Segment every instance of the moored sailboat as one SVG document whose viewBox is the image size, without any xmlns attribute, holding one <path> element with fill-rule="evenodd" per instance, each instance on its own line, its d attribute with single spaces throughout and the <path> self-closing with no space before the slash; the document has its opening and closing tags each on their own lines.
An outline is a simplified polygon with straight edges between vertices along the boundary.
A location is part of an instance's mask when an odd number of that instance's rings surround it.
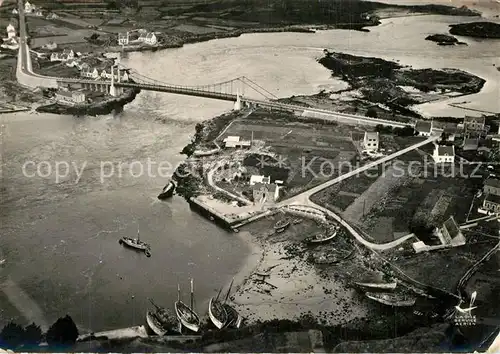
<svg viewBox="0 0 500 354">
<path fill-rule="evenodd" d="M 408 296 L 403 294 L 385 293 L 366 292 L 365 295 L 369 298 L 380 303 L 391 306 L 405 307 L 414 305 L 416 301 L 416 297 Z"/>
<path fill-rule="evenodd" d="M 149 327 L 155 334 L 159 336 L 163 336 L 168 333 L 172 332 L 176 332 L 177 325 L 175 316 L 163 307 L 161 307 L 155 304 L 151 298 L 150 301 L 156 309 L 156 311 L 148 310 L 146 314 L 146 320 Z"/>
<path fill-rule="evenodd" d="M 150 253 L 151 246 L 147 243 L 140 240 L 140 237 L 139 228 L 137 232 L 137 237 L 136 239 L 129 237 L 123 237 L 119 240 L 119 244 L 124 245 L 144 252 L 148 258 L 151 256 L 151 251 Z"/>
<path fill-rule="evenodd" d="M 233 280 L 232 280 L 224 301 L 223 306 L 226 311 L 227 315 L 227 321 L 225 327 L 228 328 L 228 327 L 237 328 L 237 329 L 241 327 L 243 321 L 243 317 L 231 306 L 227 303 L 232 286 L 234 282 L 234 277 Z"/>
<path fill-rule="evenodd" d="M 178 299 L 175 303 L 175 309 L 177 317 L 182 325 L 187 328 L 194 332 L 198 332 L 200 328 L 200 321 L 199 317 L 193 309 L 194 305 L 194 296 L 193 279 L 191 279 L 191 300 L 190 307 L 180 300 L 180 288 L 178 284 Z"/>
<path fill-rule="evenodd" d="M 228 318 L 227 312 L 224 306 L 224 304 L 219 301 L 219 297 L 222 290 L 222 287 L 218 293 L 216 298 L 212 297 L 209 302 L 208 314 L 211 321 L 218 329 L 221 329 L 227 324 Z"/>
</svg>

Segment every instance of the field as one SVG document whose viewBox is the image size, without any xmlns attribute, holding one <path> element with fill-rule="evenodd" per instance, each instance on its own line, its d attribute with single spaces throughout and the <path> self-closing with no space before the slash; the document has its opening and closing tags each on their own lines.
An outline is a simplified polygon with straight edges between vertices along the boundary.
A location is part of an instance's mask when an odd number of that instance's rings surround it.
<svg viewBox="0 0 500 354">
<path fill-rule="evenodd" d="M 274 158 L 269 158 L 262 164 L 259 156 L 248 157 L 243 164 L 252 169 L 252 173 L 270 175 L 275 179 L 284 180 L 285 184 L 283 191 L 282 198 L 289 197 L 325 181 L 337 176 L 342 166 L 350 164 L 357 154 L 356 150 L 350 137 L 351 132 L 365 132 L 361 128 L 339 125 L 324 125 L 314 121 L 304 122 L 289 114 L 262 112 L 255 112 L 243 120 L 234 121 L 220 139 L 220 144 L 225 137 L 235 135 L 244 140 L 264 141 L 267 155 L 272 154 Z"/>
<path fill-rule="evenodd" d="M 431 227 L 441 226 L 448 217 L 453 216 L 458 224 L 465 222 L 475 193 L 481 187 L 482 179 L 450 177 L 445 173 L 421 170 L 419 171 L 414 170 L 409 174 L 394 181 L 368 212 L 360 221 L 361 227 L 379 242 L 387 242 L 409 233 L 412 225 L 425 225 Z"/>
</svg>

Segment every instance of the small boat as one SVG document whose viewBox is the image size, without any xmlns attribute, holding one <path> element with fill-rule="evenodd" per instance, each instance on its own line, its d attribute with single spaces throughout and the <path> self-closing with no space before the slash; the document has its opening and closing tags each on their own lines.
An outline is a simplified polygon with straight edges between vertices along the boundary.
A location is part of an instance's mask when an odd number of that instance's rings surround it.
<svg viewBox="0 0 500 354">
<path fill-rule="evenodd" d="M 178 319 L 183 326 L 189 329 L 194 332 L 198 332 L 200 328 L 200 321 L 199 317 L 195 312 L 193 308 L 194 304 L 194 298 L 193 281 L 191 278 L 191 302 L 190 307 L 180 300 L 180 288 L 178 285 L 178 299 L 175 303 L 175 311 Z"/>
<path fill-rule="evenodd" d="M 1 265 L 5 264 L 6 260 L 7 259 L 3 259 L 1 260 L 0 261 L 0 265 Z"/>
<path fill-rule="evenodd" d="M 164 308 L 156 305 L 151 298 L 150 301 L 156 309 L 156 311 L 152 311 L 148 310 L 146 314 L 146 320 L 149 327 L 155 334 L 159 336 L 163 336 L 168 333 L 175 332 L 176 324 L 176 318 Z"/>
<path fill-rule="evenodd" d="M 140 240 L 139 228 L 138 230 L 137 237 L 136 239 L 128 237 L 122 237 L 119 241 L 119 245 L 123 245 L 139 250 L 144 251 L 144 252 L 148 258 L 152 255 L 151 254 L 150 250 L 151 248 L 149 244 Z"/>
<path fill-rule="evenodd" d="M 355 282 L 355 285 L 365 290 L 365 291 L 384 290 L 393 290 L 397 287 L 397 282 L 385 283 L 371 283 Z"/>
<path fill-rule="evenodd" d="M 227 314 L 227 321 L 225 327 L 228 328 L 234 328 L 239 329 L 241 326 L 243 321 L 243 317 L 231 306 L 227 303 L 229 296 L 234 281 L 234 277 L 227 292 L 223 306 Z"/>
<path fill-rule="evenodd" d="M 274 229 L 278 232 L 282 232 L 283 231 L 290 225 L 290 221 L 289 220 L 285 218 L 285 219 L 280 220 L 274 225 Z"/>
<path fill-rule="evenodd" d="M 228 320 L 227 312 L 223 305 L 219 300 L 219 298 L 222 288 L 221 288 L 216 298 L 212 297 L 209 302 L 209 307 L 208 311 L 209 317 L 212 322 L 218 329 L 222 329 L 226 324 Z"/>
<path fill-rule="evenodd" d="M 339 229 L 335 229 L 335 230 L 332 234 L 320 233 L 313 236 L 309 237 L 304 240 L 307 244 L 312 244 L 325 243 L 331 240 L 336 237 L 338 230 Z"/>
<path fill-rule="evenodd" d="M 296 225 L 302 223 L 303 219 L 297 218 L 293 220 L 292 223 L 294 225 Z"/>
<path fill-rule="evenodd" d="M 413 297 L 399 294 L 387 293 L 382 293 L 366 292 L 365 294 L 368 298 L 386 305 L 393 306 L 397 306 L 399 307 L 406 306 L 406 307 L 415 305 L 416 299 L 417 298 Z"/>
<path fill-rule="evenodd" d="M 163 200 L 172 197 L 174 193 L 176 186 L 176 185 L 174 181 L 170 181 L 163 189 L 161 193 L 159 194 L 157 198 L 161 200 Z"/>
</svg>

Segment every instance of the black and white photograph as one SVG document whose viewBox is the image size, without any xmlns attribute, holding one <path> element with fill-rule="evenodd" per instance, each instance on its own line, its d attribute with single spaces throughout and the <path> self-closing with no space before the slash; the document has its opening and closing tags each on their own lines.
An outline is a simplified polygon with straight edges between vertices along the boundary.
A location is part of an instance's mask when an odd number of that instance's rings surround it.
<svg viewBox="0 0 500 354">
<path fill-rule="evenodd" d="M 442 353 L 500 353 L 500 0 L 0 0 L 0 353 Z"/>
</svg>

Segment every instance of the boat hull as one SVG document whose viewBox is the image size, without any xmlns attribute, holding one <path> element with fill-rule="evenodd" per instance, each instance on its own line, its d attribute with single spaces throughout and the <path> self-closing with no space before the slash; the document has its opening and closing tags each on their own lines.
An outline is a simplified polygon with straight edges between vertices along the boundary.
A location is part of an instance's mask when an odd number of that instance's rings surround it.
<svg viewBox="0 0 500 354">
<path fill-rule="evenodd" d="M 169 182 L 169 184 L 163 189 L 162 193 L 159 194 L 157 198 L 161 200 L 163 200 L 172 197 L 174 193 L 175 189 L 175 185 L 171 182 Z"/>
<path fill-rule="evenodd" d="M 397 287 L 397 282 L 387 283 L 367 283 L 355 282 L 355 285 L 367 291 L 385 290 L 385 291 L 389 290 L 393 290 Z"/>
<path fill-rule="evenodd" d="M 149 248 L 150 247 L 146 244 L 138 244 L 126 238 L 122 238 L 119 242 L 124 245 L 128 247 L 142 251 L 148 250 Z"/>
<path fill-rule="evenodd" d="M 199 318 L 194 311 L 190 309 L 187 305 L 180 301 L 175 302 L 175 311 L 178 319 L 183 326 L 194 332 L 198 332 L 200 327 L 200 322 Z M 189 321 L 186 317 L 187 314 L 193 318 Z"/>
<path fill-rule="evenodd" d="M 407 307 L 415 305 L 416 299 L 412 298 L 406 299 L 399 299 L 387 297 L 379 296 L 379 294 L 368 292 L 364 294 L 370 299 L 389 306 L 403 307 Z"/>
<path fill-rule="evenodd" d="M 223 304 L 223 305 L 226 310 L 227 315 L 228 313 L 228 320 L 226 324 L 226 327 L 231 327 L 239 329 L 241 327 L 243 320 L 243 318 L 234 308 L 227 304 Z"/>
<path fill-rule="evenodd" d="M 208 311 L 209 317 L 212 322 L 218 329 L 222 329 L 227 323 L 227 315 L 226 310 L 219 302 L 212 297 L 209 302 L 209 307 Z M 216 308 L 214 308 L 218 305 L 221 306 L 222 311 L 224 311 L 222 316 L 217 316 L 216 313 Z"/>
<path fill-rule="evenodd" d="M 306 243 L 311 245 L 325 243 L 331 240 L 336 237 L 337 233 L 338 232 L 334 232 L 333 234 L 328 237 L 321 239 L 313 238 L 315 237 L 306 240 Z"/>
<path fill-rule="evenodd" d="M 146 320 L 149 327 L 156 335 L 160 336 L 164 336 L 167 332 L 157 321 L 154 314 L 153 314 L 149 311 L 147 311 L 146 316 Z"/>
</svg>

